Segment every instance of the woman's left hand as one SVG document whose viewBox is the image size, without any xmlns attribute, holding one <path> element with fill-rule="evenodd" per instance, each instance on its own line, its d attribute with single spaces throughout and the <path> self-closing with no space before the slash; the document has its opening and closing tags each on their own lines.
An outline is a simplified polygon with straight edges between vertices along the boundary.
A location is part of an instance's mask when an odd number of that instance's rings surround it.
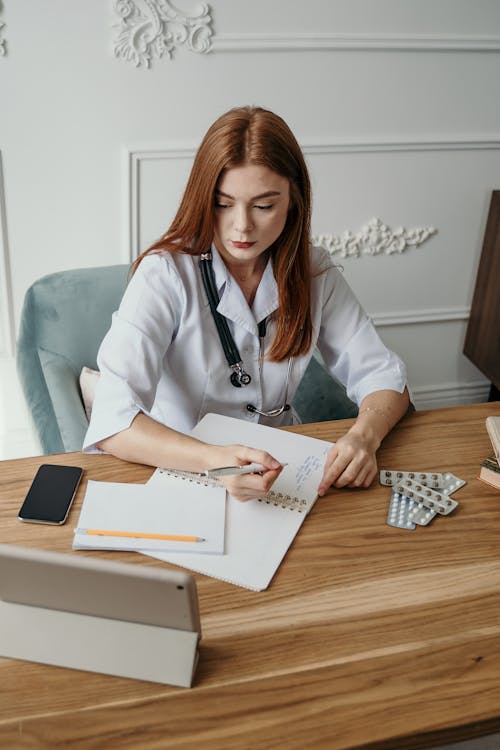
<svg viewBox="0 0 500 750">
<path fill-rule="evenodd" d="M 338 488 L 347 487 L 369 487 L 377 473 L 376 453 L 383 439 L 397 422 L 407 413 L 410 403 L 408 391 L 406 387 L 402 393 L 391 390 L 375 391 L 363 399 L 355 422 L 348 432 L 344 434 L 328 452 L 323 475 L 317 491 L 320 496 L 324 495 L 332 485 Z"/>
<path fill-rule="evenodd" d="M 369 487 L 377 473 L 376 451 L 378 447 L 364 435 L 350 430 L 337 441 L 328 452 L 323 474 L 318 490 L 318 495 L 323 496 L 332 485 L 338 488 L 345 487 Z"/>
</svg>

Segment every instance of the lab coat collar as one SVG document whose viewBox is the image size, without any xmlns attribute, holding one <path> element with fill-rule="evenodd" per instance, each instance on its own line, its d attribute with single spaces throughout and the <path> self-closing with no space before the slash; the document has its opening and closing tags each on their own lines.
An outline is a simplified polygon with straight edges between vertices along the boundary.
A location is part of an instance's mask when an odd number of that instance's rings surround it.
<svg viewBox="0 0 500 750">
<path fill-rule="evenodd" d="M 220 298 L 229 279 L 230 274 L 215 246 L 213 243 L 211 247 L 212 259 L 212 268 L 214 273 L 217 290 Z"/>
<path fill-rule="evenodd" d="M 256 294 L 253 305 L 253 310 L 255 318 L 258 322 L 262 321 L 278 308 L 279 304 L 278 287 L 274 276 L 271 259 L 269 257 L 265 270 L 258 288 Z"/>
<path fill-rule="evenodd" d="M 252 311 L 249 307 L 239 286 L 230 274 L 214 244 L 212 244 L 212 264 L 216 284 L 220 299 L 217 309 L 222 315 L 240 325 L 254 335 L 258 335 L 258 323 L 265 318 L 278 307 L 278 289 L 273 273 L 271 260 L 269 259 L 255 296 Z"/>
</svg>

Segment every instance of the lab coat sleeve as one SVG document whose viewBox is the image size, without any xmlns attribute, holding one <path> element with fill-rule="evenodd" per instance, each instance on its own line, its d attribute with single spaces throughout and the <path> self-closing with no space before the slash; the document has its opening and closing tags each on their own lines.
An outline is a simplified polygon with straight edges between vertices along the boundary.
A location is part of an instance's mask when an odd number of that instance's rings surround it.
<svg viewBox="0 0 500 750">
<path fill-rule="evenodd" d="M 319 336 L 317 345 L 327 368 L 346 388 L 349 398 L 359 405 L 366 396 L 378 390 L 393 390 L 402 393 L 407 383 L 407 375 L 405 365 L 397 355 L 385 346 L 379 336 L 371 319 L 367 316 L 338 267 L 331 267 L 325 273 L 323 281 L 323 301 Z"/>
<path fill-rule="evenodd" d="M 170 256 L 150 255 L 143 260 L 128 285 L 118 311 L 113 314 L 112 324 L 101 345 L 97 359 L 98 368 L 101 374 L 97 386 L 89 427 L 84 440 L 83 450 L 90 453 L 101 452 L 96 443 L 129 427 L 138 412 L 148 414 L 154 402 L 164 356 L 175 333 L 183 303 L 183 287 Z"/>
</svg>

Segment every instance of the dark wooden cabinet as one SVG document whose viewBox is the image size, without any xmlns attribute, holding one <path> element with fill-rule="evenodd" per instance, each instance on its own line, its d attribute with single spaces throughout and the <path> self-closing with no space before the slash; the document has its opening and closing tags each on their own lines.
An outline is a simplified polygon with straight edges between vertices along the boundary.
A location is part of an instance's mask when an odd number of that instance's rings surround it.
<svg viewBox="0 0 500 750">
<path fill-rule="evenodd" d="M 464 346 L 464 353 L 491 382 L 490 400 L 499 400 L 500 396 L 500 190 L 494 190 L 492 194 L 482 250 Z"/>
</svg>

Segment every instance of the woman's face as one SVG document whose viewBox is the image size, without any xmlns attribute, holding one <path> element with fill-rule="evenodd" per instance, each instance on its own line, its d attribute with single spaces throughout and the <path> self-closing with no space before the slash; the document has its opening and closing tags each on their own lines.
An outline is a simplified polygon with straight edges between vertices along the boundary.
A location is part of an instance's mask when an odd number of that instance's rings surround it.
<svg viewBox="0 0 500 750">
<path fill-rule="evenodd" d="M 264 166 L 249 164 L 229 169 L 221 174 L 215 194 L 215 246 L 228 266 L 236 265 L 242 269 L 246 264 L 251 270 L 257 266 L 256 262 L 279 237 L 285 226 L 290 202 L 289 180 Z"/>
</svg>

